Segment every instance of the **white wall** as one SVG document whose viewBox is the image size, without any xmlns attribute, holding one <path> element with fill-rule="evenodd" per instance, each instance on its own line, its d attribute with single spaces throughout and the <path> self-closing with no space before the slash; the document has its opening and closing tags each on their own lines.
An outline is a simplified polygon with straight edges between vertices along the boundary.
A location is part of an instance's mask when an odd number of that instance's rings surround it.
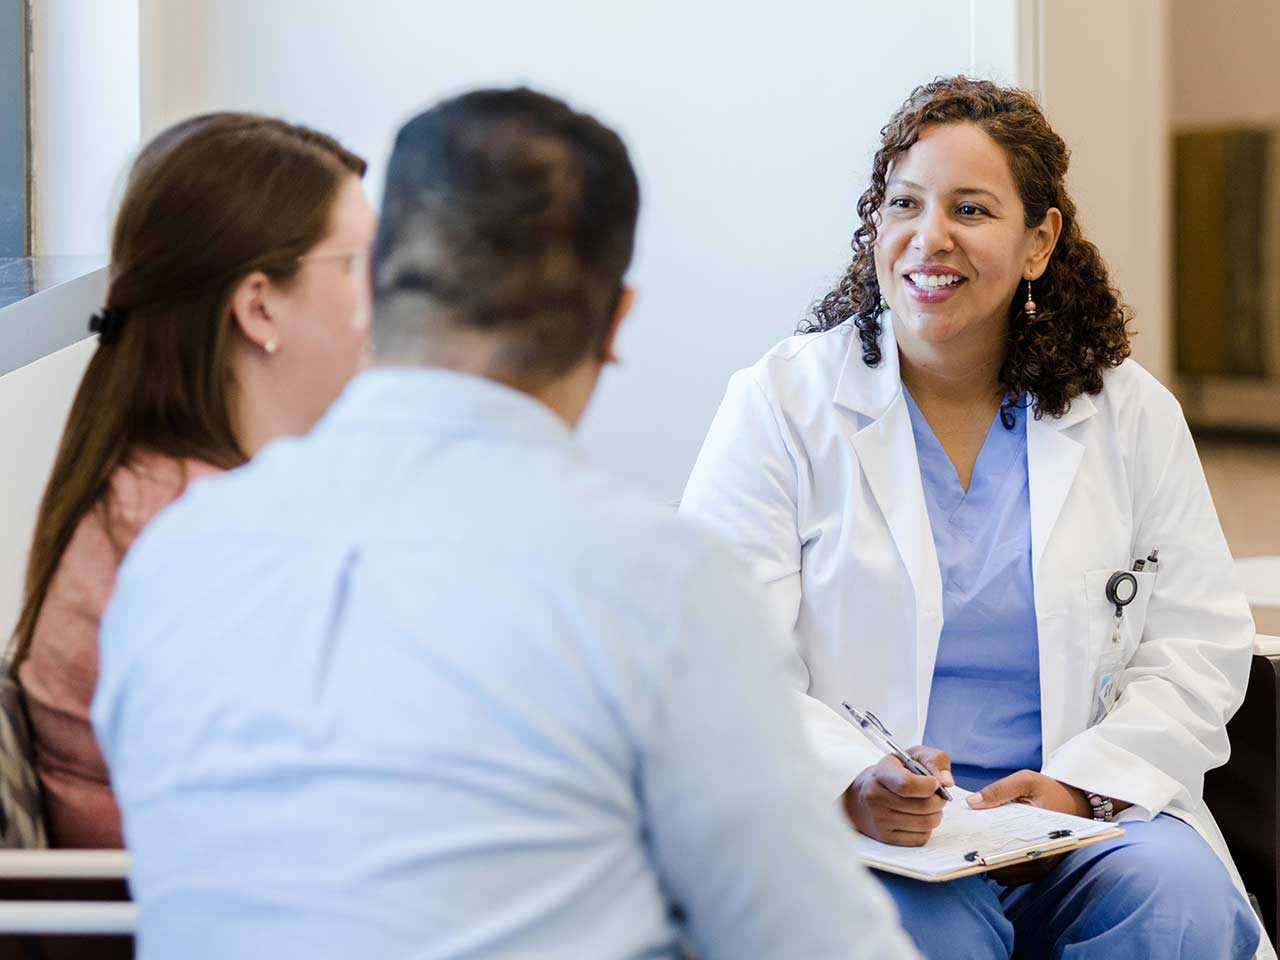
<svg viewBox="0 0 1280 960">
<path fill-rule="evenodd" d="M 128 162 L 138 146 L 140 122 L 137 0 L 33 0 L 31 7 L 31 132 L 34 253 L 46 255 L 104 255 L 109 249 L 109 228 Z"/>
<path fill-rule="evenodd" d="M 975 72 L 1042 88 L 1050 117 L 1074 148 L 1071 182 L 1089 235 L 1097 242 L 1138 317 L 1135 355 L 1161 378 L 1170 372 L 1167 131 L 1172 104 L 1192 104 L 1184 84 L 1169 94 L 1170 2 L 1178 2 L 1178 49 L 1190 47 L 1208 14 L 1192 0 L 985 0 L 888 8 L 873 2 L 808 2 L 779 11 L 722 0 L 624 5 L 572 0 L 468 8 L 419 0 L 374 0 L 360 7 L 333 0 L 35 0 L 34 9 L 38 240 L 44 253 L 104 250 L 107 224 L 139 126 L 144 137 L 196 111 L 236 107 L 278 113 L 335 133 L 371 160 L 370 192 L 376 199 L 391 137 L 399 122 L 438 97 L 481 83 L 528 82 L 565 96 L 617 126 L 632 147 L 644 190 L 639 252 L 632 274 L 642 299 L 621 340 L 623 367 L 610 372 L 583 429 L 586 445 L 612 466 L 668 500 L 677 496 L 728 374 L 786 334 L 844 266 L 853 212 L 877 130 L 911 85 L 943 72 Z M 1225 83 L 1245 91 L 1252 74 L 1225 67 L 1235 48 L 1254 50 L 1248 17 L 1218 18 L 1227 36 L 1204 49 Z M 109 37 L 113 57 L 85 55 L 86 44 L 101 49 Z M 1280 103 L 1280 97 L 1245 95 L 1233 101 Z"/>
<path fill-rule="evenodd" d="M 1136 313 L 1134 357 L 1167 383 L 1172 372 L 1171 255 L 1169 242 L 1171 173 L 1169 137 L 1169 0 L 1042 0 L 1043 98 L 1047 116 L 1072 149 L 1069 183 L 1087 236 L 1098 245 L 1116 283 Z"/>
<path fill-rule="evenodd" d="M 5 650 L 19 611 L 27 558 L 37 512 L 73 398 L 84 370 L 97 344 L 97 337 L 86 338 L 0 377 L 0 449 L 5 467 L 0 472 L 0 648 Z M 2 331 L 44 322 L 50 315 L 87 317 L 103 302 L 107 271 L 99 269 L 73 280 L 58 284 L 3 309 Z"/>
<path fill-rule="evenodd" d="M 6 468 L 0 471 L 0 650 L 6 649 L 20 610 L 26 563 L 38 505 L 43 494 L 74 394 L 97 340 L 91 337 L 0 378 L 0 448 L 6 455 Z"/>
<path fill-rule="evenodd" d="M 467 5 L 416 0 L 383 0 L 359 5 L 333 0 L 140 0 L 143 136 L 199 110 L 234 108 L 272 112 L 331 131 L 372 161 L 370 192 L 379 195 L 383 165 L 396 125 L 435 99 L 475 85 L 525 82 L 560 95 L 618 128 L 631 148 L 644 190 L 639 245 L 631 278 L 641 297 L 619 343 L 623 365 L 608 374 L 584 427 L 584 441 L 602 460 L 665 499 L 677 498 L 729 375 L 793 330 L 811 300 L 822 294 L 846 264 L 856 202 L 879 128 L 913 85 L 940 74 L 978 69 L 1007 76 L 1019 62 L 1011 45 L 1028 4 L 1022 0 L 973 0 L 969 3 L 799 2 L 783 6 L 724 0 L 623 4 L 579 0 Z"/>
</svg>

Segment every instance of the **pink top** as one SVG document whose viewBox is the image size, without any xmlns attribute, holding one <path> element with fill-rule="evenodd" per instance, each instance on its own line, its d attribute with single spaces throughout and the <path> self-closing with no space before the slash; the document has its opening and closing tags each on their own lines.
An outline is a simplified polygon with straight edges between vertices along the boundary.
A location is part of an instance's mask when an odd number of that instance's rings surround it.
<svg viewBox="0 0 1280 960">
<path fill-rule="evenodd" d="M 60 848 L 122 848 L 121 816 L 111 791 L 108 772 L 92 731 L 89 714 L 98 676 L 98 626 L 113 590 L 119 564 L 141 529 L 158 513 L 179 496 L 189 482 L 221 471 L 199 460 L 180 461 L 148 453 L 117 469 L 111 480 L 112 538 L 108 538 L 101 507 L 90 511 L 78 525 L 62 557 L 36 623 L 28 656 L 19 668 L 19 680 L 24 689 L 35 742 L 36 769 L 41 783 L 50 844 Z"/>
</svg>

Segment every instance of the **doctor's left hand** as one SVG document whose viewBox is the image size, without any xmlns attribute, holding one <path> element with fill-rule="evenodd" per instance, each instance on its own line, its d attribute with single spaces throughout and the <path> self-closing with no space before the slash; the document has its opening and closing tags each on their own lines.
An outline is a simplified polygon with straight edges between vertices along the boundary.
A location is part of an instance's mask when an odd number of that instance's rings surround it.
<svg viewBox="0 0 1280 960">
<path fill-rule="evenodd" d="M 1092 818 L 1092 809 L 1084 791 L 1060 782 L 1035 771 L 1022 770 L 990 784 L 968 798 L 969 806 L 975 809 L 985 809 L 1013 802 L 1025 803 L 1042 808 L 1083 817 L 1087 819 Z"/>
<path fill-rule="evenodd" d="M 1013 802 L 1020 802 L 1043 808 L 1090 818 L 1093 814 L 1086 794 L 1077 788 L 1067 785 L 1034 771 L 1023 770 L 990 784 L 967 799 L 973 809 L 985 809 Z M 1032 882 L 1048 874 L 1066 854 L 1041 858 L 990 872 L 987 876 L 1006 886 L 1015 886 Z"/>
</svg>

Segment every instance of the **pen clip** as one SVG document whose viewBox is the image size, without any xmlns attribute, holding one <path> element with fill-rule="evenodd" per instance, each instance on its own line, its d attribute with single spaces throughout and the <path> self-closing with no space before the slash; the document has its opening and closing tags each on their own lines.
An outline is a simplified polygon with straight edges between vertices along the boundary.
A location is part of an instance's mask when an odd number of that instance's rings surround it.
<svg viewBox="0 0 1280 960">
<path fill-rule="evenodd" d="M 910 766 L 909 761 L 915 762 L 895 740 L 887 728 L 872 711 L 868 710 L 863 712 L 867 720 L 874 724 L 879 734 L 901 761 Z"/>
<path fill-rule="evenodd" d="M 841 705 L 857 724 L 860 730 L 875 742 L 878 747 L 886 753 L 894 755 L 910 769 L 912 759 L 896 743 L 882 722 L 870 711 L 861 711 L 851 706 L 848 702 L 842 701 Z"/>
<path fill-rule="evenodd" d="M 887 728 L 872 711 L 868 710 L 864 714 L 867 719 L 877 727 L 879 731 L 888 741 L 892 742 L 892 736 Z"/>
</svg>

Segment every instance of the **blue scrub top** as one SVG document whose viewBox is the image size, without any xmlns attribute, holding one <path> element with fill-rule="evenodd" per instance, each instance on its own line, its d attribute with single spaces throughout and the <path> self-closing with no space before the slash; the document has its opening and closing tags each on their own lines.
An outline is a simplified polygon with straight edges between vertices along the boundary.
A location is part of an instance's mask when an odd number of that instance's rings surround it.
<svg viewBox="0 0 1280 960">
<path fill-rule="evenodd" d="M 1015 418 L 1013 429 L 1005 428 L 997 413 L 978 457 L 967 492 L 962 487 L 955 469 L 922 413 L 904 386 L 915 438 L 925 498 L 941 573 L 944 621 L 934 671 L 924 742 L 950 754 L 957 784 L 972 791 L 1020 769 L 1040 770 L 1042 751 L 1038 640 L 1032 577 L 1025 407 L 1019 403 L 1011 410 Z"/>
</svg>

